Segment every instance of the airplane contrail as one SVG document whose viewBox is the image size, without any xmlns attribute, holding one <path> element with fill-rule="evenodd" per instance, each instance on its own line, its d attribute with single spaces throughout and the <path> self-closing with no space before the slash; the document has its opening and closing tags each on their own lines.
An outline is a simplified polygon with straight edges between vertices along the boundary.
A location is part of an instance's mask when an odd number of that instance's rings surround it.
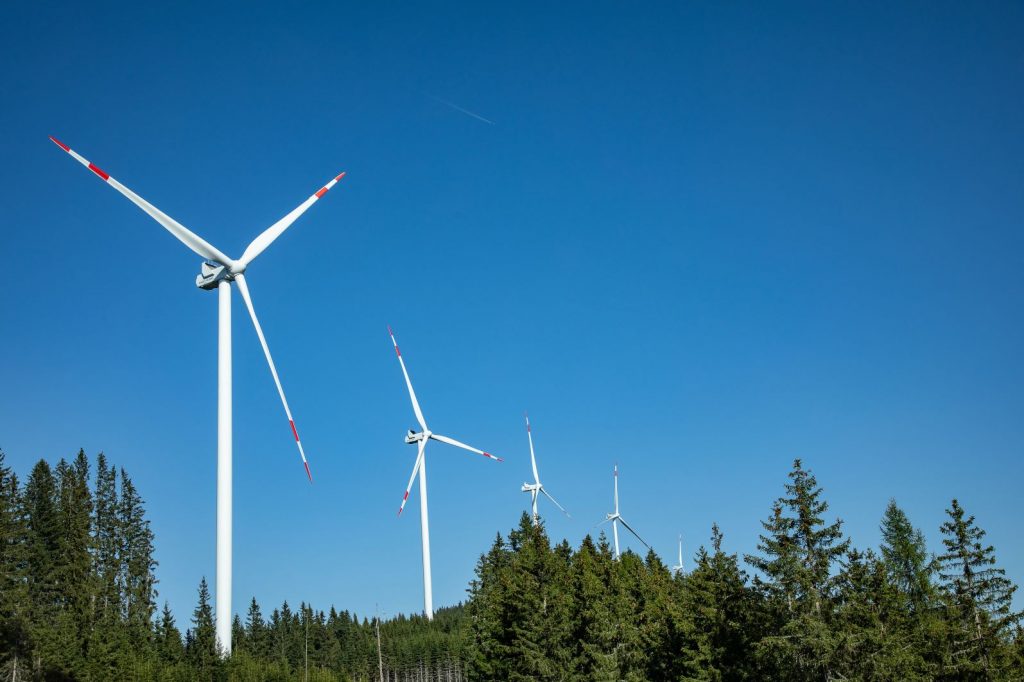
<svg viewBox="0 0 1024 682">
<path fill-rule="evenodd" d="M 431 98 L 456 110 L 476 119 L 491 125 L 495 125 L 494 122 L 486 118 L 444 99 L 433 95 L 429 95 Z"/>
</svg>

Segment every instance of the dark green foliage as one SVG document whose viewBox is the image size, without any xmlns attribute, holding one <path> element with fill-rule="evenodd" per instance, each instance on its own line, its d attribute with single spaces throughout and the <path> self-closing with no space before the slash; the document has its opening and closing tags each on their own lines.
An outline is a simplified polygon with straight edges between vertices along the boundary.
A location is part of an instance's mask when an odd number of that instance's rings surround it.
<svg viewBox="0 0 1024 682">
<path fill-rule="evenodd" d="M 895 500 L 891 500 L 885 511 L 881 526 L 882 539 L 881 554 L 889 580 L 901 594 L 907 608 L 915 613 L 922 613 L 929 607 L 934 591 L 931 580 L 933 571 L 928 555 L 923 533 L 912 526 L 904 511 L 897 506 Z"/>
<path fill-rule="evenodd" d="M 947 611 L 948 637 L 948 670 L 961 679 L 990 679 L 1014 667 L 1013 657 L 1008 648 L 1014 630 L 1021 620 L 1022 614 L 1012 610 L 1012 596 L 1017 588 L 1005 576 L 1005 570 L 996 566 L 994 547 L 982 544 L 986 532 L 976 526 L 974 516 L 966 517 L 963 509 L 955 498 L 947 512 L 950 518 L 941 527 L 946 552 L 938 558 Z"/>
<path fill-rule="evenodd" d="M 735 555 L 725 552 L 719 527 L 712 526 L 710 549 L 697 550 L 690 573 L 673 576 L 653 551 L 642 557 L 628 551 L 615 561 L 606 536 L 586 537 L 575 551 L 565 540 L 553 546 L 542 525 L 533 525 L 527 515 L 479 559 L 467 604 L 439 610 L 433 620 L 401 615 L 379 622 L 332 608 L 326 613 L 301 602 L 296 609 L 286 602 L 266 615 L 255 598 L 232 622 L 232 657 L 217 651 L 210 591 L 203 578 L 189 627 L 183 635 L 167 605 L 156 613 L 154 542 L 142 499 L 128 475 L 99 456 L 92 488 L 84 452 L 70 462 L 36 464 L 22 487 L 0 456 L 0 679 L 169 682 L 376 681 L 381 667 L 387 680 L 713 681 L 924 680 L 1024 680 L 1024 634 L 1020 615 L 1011 609 L 1014 590 L 974 522 L 955 501 L 942 528 L 945 553 L 929 562 L 924 537 L 892 501 L 884 512 L 880 552 L 851 550 L 838 522 L 825 519 L 829 508 L 813 475 L 797 461 L 763 528 L 758 555 L 746 557 L 758 574 L 750 581 Z"/>
</svg>

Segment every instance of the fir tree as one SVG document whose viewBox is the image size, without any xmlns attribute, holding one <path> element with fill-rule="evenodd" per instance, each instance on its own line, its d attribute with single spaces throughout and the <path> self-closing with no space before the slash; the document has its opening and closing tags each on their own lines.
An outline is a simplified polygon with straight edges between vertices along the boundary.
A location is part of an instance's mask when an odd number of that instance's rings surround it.
<svg viewBox="0 0 1024 682">
<path fill-rule="evenodd" d="M 13 676 L 17 670 L 27 670 L 28 638 L 28 599 L 25 549 L 27 539 L 24 513 L 16 475 L 5 463 L 5 454 L 0 449 L 0 653 L 0 664 L 10 668 Z"/>
<path fill-rule="evenodd" d="M 895 500 L 890 500 L 883 517 L 881 528 L 882 538 L 881 553 L 890 582 L 903 594 L 908 608 L 915 613 L 920 613 L 927 609 L 933 590 L 931 582 L 932 567 L 929 561 L 923 533 L 912 526 L 904 511 L 896 504 Z"/>
<path fill-rule="evenodd" d="M 193 668 L 202 676 L 211 677 L 218 670 L 220 661 L 220 652 L 215 631 L 213 609 L 210 602 L 210 595 L 207 582 L 203 576 L 198 587 L 198 603 L 193 613 L 192 626 L 186 649 L 186 658 Z"/>
<path fill-rule="evenodd" d="M 761 535 L 758 547 L 764 556 L 748 555 L 746 561 L 763 573 L 768 581 L 755 583 L 765 591 L 775 618 L 769 634 L 757 645 L 759 658 L 774 676 L 796 679 L 818 679 L 832 675 L 832 662 L 837 642 L 829 625 L 835 581 L 831 575 L 832 565 L 848 550 L 849 540 L 842 540 L 841 519 L 827 525 L 823 517 L 828 508 L 815 477 L 796 459 L 785 488 L 787 495 L 778 499 L 768 520 L 761 523 L 768 534 Z"/>
<path fill-rule="evenodd" d="M 152 617 L 156 609 L 155 600 L 156 596 L 154 571 L 157 564 L 153 557 L 153 534 L 144 512 L 142 501 L 126 472 L 121 468 L 121 493 L 117 508 L 117 526 L 120 538 L 118 584 L 123 603 L 122 615 L 130 644 L 136 652 L 150 645 Z"/>
<path fill-rule="evenodd" d="M 754 595 L 747 586 L 747 576 L 740 567 L 736 554 L 727 554 L 722 548 L 723 536 L 717 525 L 713 523 L 711 539 L 712 554 L 702 546 L 697 551 L 693 570 L 680 581 L 681 612 L 685 622 L 676 627 L 680 631 L 682 654 L 677 661 L 683 670 L 674 671 L 674 679 L 713 680 L 728 681 L 750 679 L 752 675 L 748 653 L 756 636 L 756 613 L 758 607 Z"/>
<path fill-rule="evenodd" d="M 975 525 L 975 516 L 965 517 L 965 512 L 955 498 L 947 511 L 950 518 L 941 527 L 946 552 L 938 558 L 943 587 L 949 601 L 949 619 L 953 625 L 953 666 L 959 675 L 983 674 L 987 677 L 1006 668 L 1009 664 L 1005 655 L 1014 628 L 1024 614 L 1012 611 L 1012 596 L 1017 588 L 1005 576 L 1005 570 L 997 567 L 993 546 L 981 544 L 986 532 Z"/>
<path fill-rule="evenodd" d="M 182 661 L 184 652 L 181 634 L 176 625 L 175 619 L 166 601 L 156 626 L 154 637 L 155 650 L 161 662 L 167 665 L 173 665 Z"/>
</svg>

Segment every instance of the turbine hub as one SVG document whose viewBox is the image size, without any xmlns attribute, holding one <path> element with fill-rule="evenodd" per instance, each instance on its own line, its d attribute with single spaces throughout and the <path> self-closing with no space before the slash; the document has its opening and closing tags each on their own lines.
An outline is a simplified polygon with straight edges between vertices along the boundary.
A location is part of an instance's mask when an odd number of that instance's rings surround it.
<svg viewBox="0 0 1024 682">
<path fill-rule="evenodd" d="M 235 275 L 226 265 L 211 261 L 204 261 L 201 266 L 201 273 L 197 275 L 196 282 L 196 287 L 206 290 L 212 290 L 217 288 L 221 280 L 232 281 Z"/>
</svg>

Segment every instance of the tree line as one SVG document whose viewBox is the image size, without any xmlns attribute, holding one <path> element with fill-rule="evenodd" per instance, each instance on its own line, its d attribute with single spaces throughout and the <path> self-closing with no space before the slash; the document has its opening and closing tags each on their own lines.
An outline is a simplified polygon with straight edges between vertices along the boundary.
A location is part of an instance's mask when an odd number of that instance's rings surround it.
<svg viewBox="0 0 1024 682">
<path fill-rule="evenodd" d="M 480 558 L 464 604 L 439 610 L 432 622 L 416 615 L 372 620 L 332 608 L 325 612 L 302 602 L 294 609 L 286 602 L 266 615 L 254 597 L 245 615 L 233 617 L 233 655 L 224 658 L 217 649 L 211 596 L 205 578 L 198 583 L 196 608 L 182 627 L 166 604 L 158 610 L 153 537 L 140 495 L 125 472 L 98 455 L 93 476 L 85 452 L 54 466 L 38 461 L 22 486 L 0 451 L 0 680 L 254 680 L 371 681 L 576 680 L 1024 680 L 1022 615 L 1011 608 L 1015 586 L 1006 577 L 975 519 L 953 499 L 941 529 L 943 552 L 929 555 L 923 534 L 893 500 L 881 519 L 882 543 L 878 549 L 855 549 L 838 520 L 830 520 L 824 495 L 813 474 L 796 460 L 781 495 L 767 514 L 756 553 L 741 557 L 724 549 L 723 533 L 713 524 L 708 546 L 700 547 L 688 572 L 673 572 L 651 551 L 643 558 L 629 551 L 616 560 L 604 535 L 585 538 L 576 550 L 565 541 L 556 544 L 526 514 Z"/>
<path fill-rule="evenodd" d="M 575 551 L 565 542 L 552 546 L 542 526 L 534 526 L 525 514 L 507 539 L 499 536 L 478 564 L 466 607 L 469 633 L 467 672 L 472 680 L 690 680 L 713 681 L 767 680 L 788 681 L 869 680 L 1024 680 L 1024 634 L 1011 602 L 1016 587 L 1006 578 L 976 521 L 953 499 L 941 529 L 943 552 L 934 558 L 927 551 L 923 534 L 893 500 L 881 519 L 882 543 L 878 551 L 855 548 L 843 534 L 841 521 L 827 519 L 828 505 L 813 474 L 797 459 L 783 491 L 764 521 L 757 553 L 740 558 L 723 549 L 723 533 L 713 524 L 708 545 L 698 549 L 691 572 L 673 574 L 652 550 L 643 558 L 629 551 L 616 560 L 603 534 L 596 542 L 588 536 Z"/>
</svg>

